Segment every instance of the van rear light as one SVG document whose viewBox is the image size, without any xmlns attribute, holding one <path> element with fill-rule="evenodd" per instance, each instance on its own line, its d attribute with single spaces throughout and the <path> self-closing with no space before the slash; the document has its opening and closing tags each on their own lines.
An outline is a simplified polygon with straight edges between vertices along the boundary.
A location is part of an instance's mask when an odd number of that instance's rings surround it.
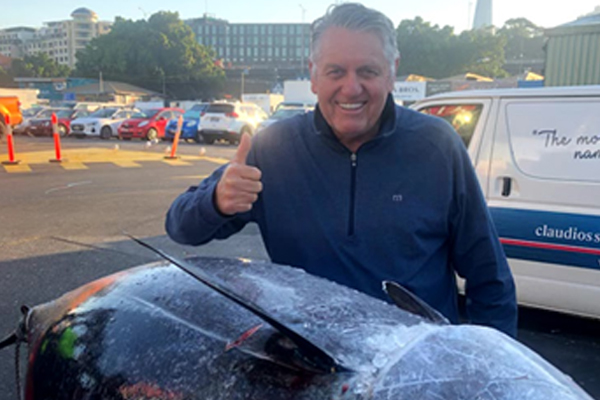
<svg viewBox="0 0 600 400">
<path fill-rule="evenodd" d="M 227 117 L 235 118 L 238 118 L 239 116 L 240 115 L 235 112 L 232 112 L 225 114 Z"/>
</svg>

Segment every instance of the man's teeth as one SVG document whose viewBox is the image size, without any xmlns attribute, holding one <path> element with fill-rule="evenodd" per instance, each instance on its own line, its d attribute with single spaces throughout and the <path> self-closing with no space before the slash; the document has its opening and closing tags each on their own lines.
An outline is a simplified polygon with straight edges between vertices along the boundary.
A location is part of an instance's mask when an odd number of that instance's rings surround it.
<svg viewBox="0 0 600 400">
<path fill-rule="evenodd" d="M 360 108 L 363 104 L 361 103 L 339 103 L 340 107 L 344 109 L 356 109 Z"/>
</svg>

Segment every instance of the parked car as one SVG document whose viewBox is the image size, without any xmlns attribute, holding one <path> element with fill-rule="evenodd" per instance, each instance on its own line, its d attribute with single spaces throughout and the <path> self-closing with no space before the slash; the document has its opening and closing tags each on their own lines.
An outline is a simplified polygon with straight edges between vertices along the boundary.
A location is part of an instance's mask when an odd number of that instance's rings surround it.
<svg viewBox="0 0 600 400">
<path fill-rule="evenodd" d="M 46 107 L 36 106 L 38 107 L 33 107 L 26 109 L 22 111 L 22 120 L 20 124 L 16 125 L 13 129 L 13 133 L 18 135 L 19 134 L 25 134 L 27 131 L 31 120 L 36 119 L 48 108 Z"/>
<path fill-rule="evenodd" d="M 177 108 L 158 108 L 154 109 L 140 110 L 131 116 L 131 117 L 122 123 L 118 130 L 119 139 L 128 140 L 132 138 L 137 138 L 149 140 L 153 140 L 159 138 L 164 138 L 166 126 L 169 120 L 175 119 L 184 114 L 184 110 Z"/>
<path fill-rule="evenodd" d="M 268 118 L 267 114 L 257 105 L 250 103 L 241 103 L 213 102 L 208 107 L 202 116 L 200 123 L 201 136 L 206 143 L 211 144 L 218 140 L 225 140 L 233 144 L 237 144 L 240 138 L 243 133 L 253 134 L 259 123 Z"/>
<path fill-rule="evenodd" d="M 199 103 L 201 104 L 196 104 L 186 111 L 182 118 L 184 118 L 180 135 L 180 139 L 192 139 L 200 143 L 202 140 L 199 130 L 201 115 L 208 107 L 209 103 Z M 177 124 L 177 119 L 169 121 L 165 130 L 165 139 L 173 140 L 176 132 Z"/>
<path fill-rule="evenodd" d="M 131 118 L 134 113 L 140 111 L 135 109 L 126 109 L 115 107 L 109 107 L 100 109 L 85 117 L 75 119 L 71 123 L 71 135 L 81 138 L 88 136 L 98 136 L 105 140 L 117 135 L 118 129 L 125 120 Z"/>
<path fill-rule="evenodd" d="M 314 107 L 283 107 L 285 108 L 280 108 L 276 111 L 267 119 L 260 123 L 255 131 L 258 132 L 266 128 L 276 122 L 280 120 L 292 117 L 299 114 L 303 114 L 310 111 L 314 109 Z"/>
<path fill-rule="evenodd" d="M 63 108 L 59 109 L 47 109 L 35 119 L 31 120 L 28 128 L 27 133 L 36 136 L 50 136 L 54 134 L 51 122 L 51 114 L 56 113 L 58 124 L 58 133 L 63 137 L 69 134 L 71 121 L 77 118 L 81 118 L 89 115 L 89 112 L 83 109 L 74 109 Z"/>
</svg>

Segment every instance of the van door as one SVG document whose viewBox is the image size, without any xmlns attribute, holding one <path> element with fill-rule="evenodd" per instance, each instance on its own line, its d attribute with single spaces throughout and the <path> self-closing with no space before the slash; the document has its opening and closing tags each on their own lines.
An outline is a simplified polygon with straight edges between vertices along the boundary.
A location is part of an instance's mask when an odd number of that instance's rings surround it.
<svg viewBox="0 0 600 400">
<path fill-rule="evenodd" d="M 430 101 L 426 100 L 416 105 L 415 109 L 426 114 L 432 115 L 443 118 L 452 125 L 461 137 L 467 149 L 476 171 L 481 188 L 485 196 L 488 185 L 488 176 L 491 153 L 491 147 L 492 139 L 487 137 L 493 133 L 493 130 L 488 128 L 492 124 L 491 117 L 492 100 L 488 98 L 462 98 L 460 99 L 434 99 Z"/>
<path fill-rule="evenodd" d="M 516 97 L 501 99 L 499 106 L 487 194 L 489 207 L 516 281 L 519 303 L 548 309 L 600 318 L 600 112 L 600 98 L 581 97 L 547 98 Z"/>
</svg>

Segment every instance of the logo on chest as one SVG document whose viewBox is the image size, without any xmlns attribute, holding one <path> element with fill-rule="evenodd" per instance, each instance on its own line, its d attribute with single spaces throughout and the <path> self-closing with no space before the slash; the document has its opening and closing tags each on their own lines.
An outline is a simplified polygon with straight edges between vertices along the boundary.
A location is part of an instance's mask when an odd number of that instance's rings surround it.
<svg viewBox="0 0 600 400">
<path fill-rule="evenodd" d="M 392 201 L 396 203 L 402 202 L 403 200 L 403 195 L 401 194 L 396 194 L 392 195 Z"/>
</svg>

